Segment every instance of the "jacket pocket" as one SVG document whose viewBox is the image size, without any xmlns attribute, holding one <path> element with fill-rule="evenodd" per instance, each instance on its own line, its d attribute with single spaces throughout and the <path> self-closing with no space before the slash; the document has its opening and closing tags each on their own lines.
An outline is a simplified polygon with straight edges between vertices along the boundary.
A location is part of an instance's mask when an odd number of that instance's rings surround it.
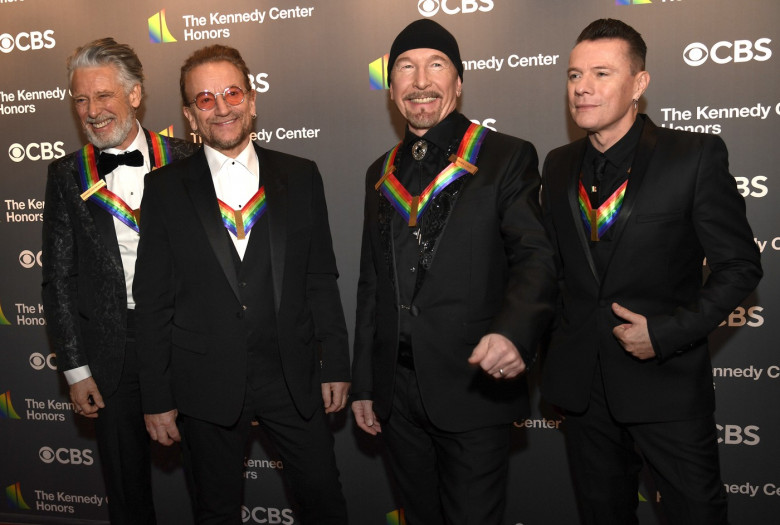
<svg viewBox="0 0 780 525">
<path fill-rule="evenodd" d="M 681 220 L 684 216 L 683 212 L 678 212 L 659 213 L 647 214 L 641 214 L 636 216 L 636 223 L 662 222 L 673 221 L 677 221 Z"/>
</svg>

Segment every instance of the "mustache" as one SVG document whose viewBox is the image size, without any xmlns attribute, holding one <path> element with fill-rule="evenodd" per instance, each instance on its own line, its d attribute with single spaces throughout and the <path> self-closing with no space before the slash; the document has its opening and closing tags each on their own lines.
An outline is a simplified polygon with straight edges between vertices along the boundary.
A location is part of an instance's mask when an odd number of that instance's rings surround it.
<svg viewBox="0 0 780 525">
<path fill-rule="evenodd" d="M 102 115 L 102 114 L 95 117 L 87 117 L 85 120 L 86 123 L 92 124 L 104 121 L 113 117 L 108 115 Z"/>
<path fill-rule="evenodd" d="M 419 91 L 421 92 L 416 92 L 408 94 L 404 96 L 404 100 L 408 100 L 426 98 L 439 98 L 442 96 L 438 92 L 430 91 Z"/>
</svg>

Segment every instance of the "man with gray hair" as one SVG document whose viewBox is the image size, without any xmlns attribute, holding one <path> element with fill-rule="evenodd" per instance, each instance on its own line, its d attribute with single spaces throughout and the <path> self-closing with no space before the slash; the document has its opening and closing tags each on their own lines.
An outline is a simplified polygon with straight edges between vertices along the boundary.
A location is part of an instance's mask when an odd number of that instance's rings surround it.
<svg viewBox="0 0 780 525">
<path fill-rule="evenodd" d="M 89 145 L 49 164 L 43 225 L 43 277 L 42 294 L 48 333 L 69 387 L 75 413 L 95 419 L 96 437 L 106 485 L 111 523 L 132 525 L 156 523 L 151 491 L 149 441 L 144 425 L 139 393 L 132 290 L 144 174 L 196 151 L 196 145 L 160 135 L 142 128 L 135 115 L 143 96 L 143 68 L 136 54 L 130 47 L 105 37 L 78 48 L 67 60 L 70 94 Z"/>
</svg>

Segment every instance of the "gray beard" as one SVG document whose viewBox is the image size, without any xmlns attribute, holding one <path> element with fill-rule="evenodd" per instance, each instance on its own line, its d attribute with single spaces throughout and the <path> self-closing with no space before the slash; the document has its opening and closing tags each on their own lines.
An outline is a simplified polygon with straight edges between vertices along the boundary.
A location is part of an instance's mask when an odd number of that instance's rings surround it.
<svg viewBox="0 0 780 525">
<path fill-rule="evenodd" d="M 85 126 L 85 132 L 90 143 L 100 150 L 117 147 L 122 144 L 132 129 L 135 119 L 134 115 L 130 115 L 125 121 L 118 121 L 114 131 L 108 136 L 101 138 L 94 133 L 89 125 Z"/>
</svg>

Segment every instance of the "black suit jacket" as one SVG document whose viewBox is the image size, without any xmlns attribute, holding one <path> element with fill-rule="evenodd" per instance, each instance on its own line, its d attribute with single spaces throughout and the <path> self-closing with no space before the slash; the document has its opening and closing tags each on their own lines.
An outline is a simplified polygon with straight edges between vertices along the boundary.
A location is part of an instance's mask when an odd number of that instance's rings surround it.
<svg viewBox="0 0 780 525">
<path fill-rule="evenodd" d="M 144 413 L 162 413 L 176 408 L 184 414 L 222 425 L 234 424 L 241 412 L 247 380 L 247 322 L 259 322 L 242 307 L 240 287 L 231 253 L 234 249 L 221 219 L 216 195 L 204 150 L 147 176 L 134 289 L 141 365 L 141 387 Z M 267 211 L 260 221 L 268 221 L 272 275 L 276 327 L 284 377 L 298 411 L 307 419 L 322 405 L 321 382 L 349 381 L 349 361 L 347 335 L 337 284 L 337 273 L 321 177 L 314 162 L 255 146 L 259 160 L 261 179 L 266 191 Z M 259 237 L 250 235 L 249 245 Z"/>
<path fill-rule="evenodd" d="M 645 122 L 633 163 L 623 206 L 613 229 L 612 253 L 601 277 L 596 272 L 578 207 L 577 186 L 587 138 L 551 151 L 543 167 L 543 205 L 545 221 L 556 247 L 562 301 L 546 358 L 542 390 L 548 401 L 577 413 L 586 409 L 597 359 L 601 360 L 604 384 L 611 412 L 621 422 L 667 421 L 704 416 L 714 411 L 714 396 L 707 336 L 756 286 L 762 274 L 758 251 L 745 215 L 745 204 L 728 169 L 727 149 L 719 136 L 658 128 L 644 115 Z M 648 318 L 648 329 L 658 358 L 642 361 L 628 355 L 612 335 L 612 327 L 622 323 L 611 311 L 613 301 Z M 703 262 L 705 256 L 711 273 L 703 285 Z"/>
<path fill-rule="evenodd" d="M 88 365 L 103 397 L 113 394 L 118 384 L 123 362 L 127 313 L 127 293 L 125 279 L 112 215 L 90 201 L 84 202 L 80 196 L 83 191 L 78 182 L 77 151 L 52 162 L 48 169 L 42 236 L 42 257 L 43 273 L 42 296 L 48 333 L 57 356 L 58 370 L 67 370 Z M 167 139 L 173 159 L 180 159 L 198 150 L 195 144 L 178 139 Z M 150 161 L 155 161 L 148 135 L 146 135 Z"/>
<path fill-rule="evenodd" d="M 503 334 L 517 346 L 529 366 L 534 358 L 538 339 L 554 311 L 555 294 L 553 254 L 542 224 L 538 199 L 540 181 L 536 151 L 531 143 L 491 131 L 484 140 L 477 162 L 478 172 L 467 177 L 437 240 L 433 259 L 413 302 L 417 314 L 412 319 L 412 340 L 416 371 L 425 408 L 432 422 L 446 431 L 462 431 L 514 421 L 528 413 L 528 392 L 524 377 L 498 381 L 466 362 L 481 337 L 489 333 Z M 386 199 L 373 187 L 381 176 L 382 155 L 367 171 L 365 185 L 365 210 L 357 304 L 357 316 L 353 368 L 353 392 L 370 396 L 378 418 L 387 418 L 391 411 L 399 335 L 397 272 L 392 243 L 380 229 L 380 199 Z"/>
</svg>

